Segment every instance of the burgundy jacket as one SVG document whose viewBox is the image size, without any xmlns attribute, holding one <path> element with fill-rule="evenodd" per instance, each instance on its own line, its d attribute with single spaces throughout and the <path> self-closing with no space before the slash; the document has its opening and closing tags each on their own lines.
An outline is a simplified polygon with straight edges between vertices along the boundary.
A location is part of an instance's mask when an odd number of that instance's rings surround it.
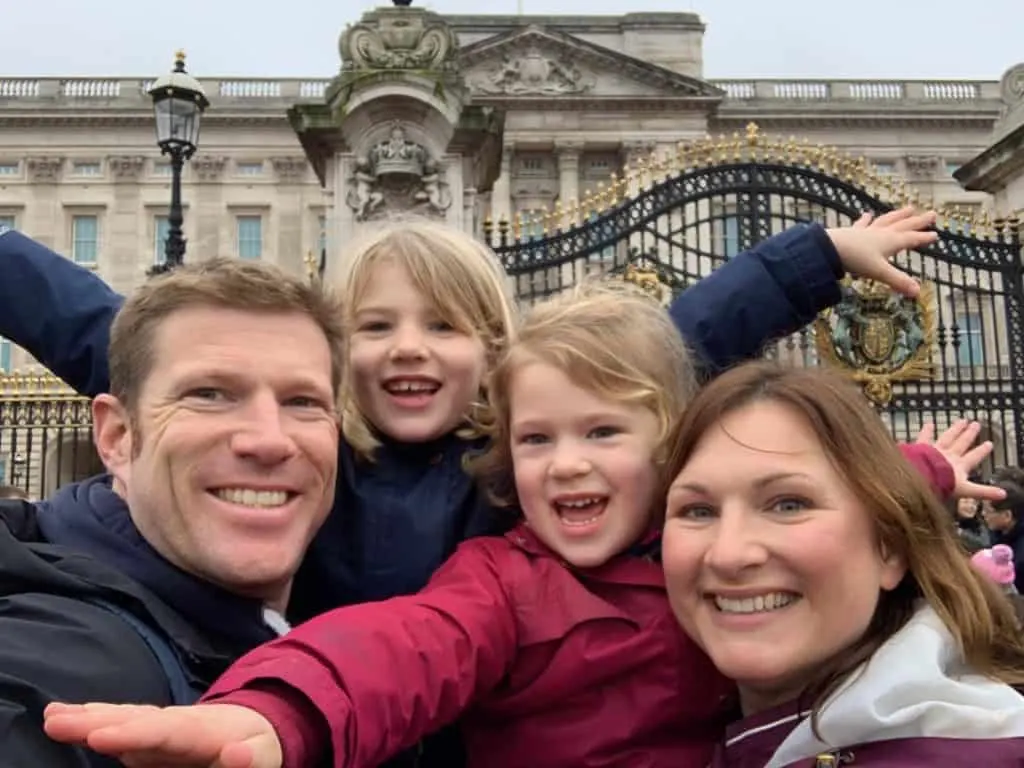
<svg viewBox="0 0 1024 768">
<path fill-rule="evenodd" d="M 654 558 L 624 555 L 598 568 L 580 571 L 569 568 L 523 525 L 504 537 L 465 541 L 420 594 L 337 609 L 246 655 L 210 691 L 205 700 L 250 706 L 267 716 L 277 729 L 289 768 L 311 765 L 329 749 L 336 767 L 372 767 L 460 717 L 470 766 L 501 768 L 704 768 L 733 711 L 733 684 L 721 676 L 705 654 L 683 633 L 669 608 L 661 566 Z"/>
<path fill-rule="evenodd" d="M 458 718 L 461 722 L 471 768 L 705 768 L 734 710 L 734 686 L 717 672 L 708 658 L 680 629 L 669 607 L 661 566 L 656 558 L 627 553 L 593 570 L 570 569 L 523 525 L 504 537 L 466 541 L 419 594 L 334 610 L 245 655 L 215 684 L 204 700 L 249 706 L 272 720 L 281 740 L 287 768 L 301 768 L 330 752 L 337 768 L 370 768 Z M 951 491 L 954 473 L 939 453 L 927 446 L 903 446 L 904 455 L 943 495 Z M 656 536 L 647 549 L 656 554 Z"/>
</svg>

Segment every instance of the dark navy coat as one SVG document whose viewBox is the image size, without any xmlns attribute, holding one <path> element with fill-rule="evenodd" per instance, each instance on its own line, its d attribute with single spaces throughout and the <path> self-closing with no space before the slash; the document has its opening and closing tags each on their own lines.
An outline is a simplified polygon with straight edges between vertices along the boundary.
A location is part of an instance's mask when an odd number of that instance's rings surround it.
<svg viewBox="0 0 1024 768">
<path fill-rule="evenodd" d="M 298 621 L 338 606 L 418 591 L 462 539 L 502 530 L 502 521 L 461 468 L 466 451 L 478 447 L 452 436 L 424 445 L 383 444 L 373 464 L 359 459 L 347 445 L 342 445 L 335 507 L 311 547 L 294 588 L 289 618 Z M 699 359 L 708 378 L 733 364 L 758 356 L 768 342 L 804 327 L 823 309 L 839 301 L 840 259 L 825 231 L 818 225 L 799 226 L 773 237 L 734 258 L 676 298 L 669 311 L 675 323 Z M 16 231 L 0 232 L 0 334 L 20 345 L 80 393 L 91 396 L 106 391 L 108 384 L 107 348 L 111 323 L 124 299 L 94 274 Z"/>
</svg>

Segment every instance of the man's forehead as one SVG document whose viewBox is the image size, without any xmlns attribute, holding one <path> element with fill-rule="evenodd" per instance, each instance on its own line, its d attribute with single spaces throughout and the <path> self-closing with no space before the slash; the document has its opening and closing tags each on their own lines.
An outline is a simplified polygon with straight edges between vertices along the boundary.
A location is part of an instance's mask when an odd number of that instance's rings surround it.
<svg viewBox="0 0 1024 768">
<path fill-rule="evenodd" d="M 156 330 L 151 351 L 154 370 L 171 369 L 186 376 L 191 371 L 235 376 L 272 375 L 276 378 L 317 375 L 321 374 L 331 379 L 331 353 L 327 336 L 314 319 L 301 312 L 264 311 L 202 306 L 178 309 L 166 317 Z"/>
</svg>

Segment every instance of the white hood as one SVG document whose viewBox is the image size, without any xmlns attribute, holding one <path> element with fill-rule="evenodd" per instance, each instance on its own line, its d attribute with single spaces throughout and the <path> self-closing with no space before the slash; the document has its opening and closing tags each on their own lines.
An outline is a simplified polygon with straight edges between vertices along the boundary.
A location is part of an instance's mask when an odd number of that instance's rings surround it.
<svg viewBox="0 0 1024 768">
<path fill-rule="evenodd" d="M 781 768 L 797 761 L 812 758 L 829 750 L 873 742 L 909 738 L 1000 739 L 1024 736 L 1024 698 L 1009 686 L 966 671 L 954 639 L 933 609 L 923 606 L 909 622 L 877 651 L 826 703 L 819 718 L 819 731 L 826 741 L 820 741 L 813 734 L 809 717 L 800 722 L 781 745 L 766 768 Z"/>
</svg>

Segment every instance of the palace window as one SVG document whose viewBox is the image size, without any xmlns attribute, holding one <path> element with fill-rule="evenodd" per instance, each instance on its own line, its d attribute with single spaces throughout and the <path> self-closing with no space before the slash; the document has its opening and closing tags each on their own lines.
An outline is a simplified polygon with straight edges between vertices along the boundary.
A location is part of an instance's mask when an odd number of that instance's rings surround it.
<svg viewBox="0 0 1024 768">
<path fill-rule="evenodd" d="M 94 215 L 75 215 L 72 219 L 72 260 L 77 264 L 89 266 L 96 265 L 98 258 L 98 217 Z"/>
<path fill-rule="evenodd" d="M 251 215 L 237 216 L 237 252 L 239 257 L 243 259 L 257 260 L 262 258 L 263 243 L 262 222 L 262 217 Z"/>
<path fill-rule="evenodd" d="M 169 236 L 170 225 L 168 216 L 156 216 L 154 219 L 154 243 L 153 264 L 160 265 L 164 263 L 166 259 L 166 242 Z"/>
<path fill-rule="evenodd" d="M 959 366 L 964 367 L 980 366 L 984 364 L 984 353 L 982 323 L 981 315 L 977 313 L 969 313 L 957 319 L 959 345 L 957 349 L 957 361 Z"/>
<path fill-rule="evenodd" d="M 72 175 L 77 176 L 96 177 L 102 175 L 102 166 L 100 162 L 96 161 L 74 161 L 72 164 Z"/>
</svg>

